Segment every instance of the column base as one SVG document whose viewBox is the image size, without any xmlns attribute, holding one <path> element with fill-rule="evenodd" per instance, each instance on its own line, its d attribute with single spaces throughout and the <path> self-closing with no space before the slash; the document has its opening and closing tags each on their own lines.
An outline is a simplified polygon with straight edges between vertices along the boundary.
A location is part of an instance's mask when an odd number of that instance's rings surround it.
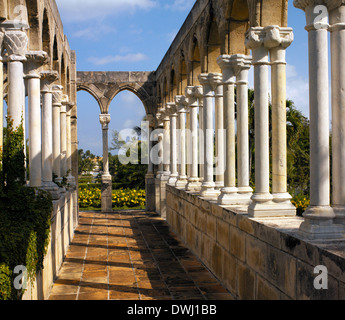
<svg viewBox="0 0 345 320">
<path fill-rule="evenodd" d="M 220 189 L 224 188 L 224 181 L 216 181 L 215 184 L 215 188 L 218 190 L 222 190 Z"/>
<path fill-rule="evenodd" d="M 168 185 L 171 186 L 176 186 L 177 178 L 178 180 L 178 176 L 179 175 L 174 174 L 170 175 L 168 182 Z"/>
<path fill-rule="evenodd" d="M 67 183 L 71 185 L 72 186 L 76 186 L 76 184 L 74 176 L 70 175 L 67 177 Z"/>
<path fill-rule="evenodd" d="M 215 189 L 215 183 L 213 182 L 204 182 L 201 187 L 201 189 L 200 196 L 204 198 L 218 198 L 220 194 L 220 191 Z"/>
<path fill-rule="evenodd" d="M 201 190 L 201 183 L 198 178 L 191 178 L 188 180 L 188 184 L 186 186 L 186 191 L 195 192 L 197 192 Z"/>
<path fill-rule="evenodd" d="M 178 178 L 175 185 L 176 188 L 180 188 L 185 189 L 188 182 L 187 177 L 188 176 L 184 176 L 182 177 L 178 177 Z"/>
<path fill-rule="evenodd" d="M 300 237 L 309 240 L 327 240 L 344 239 L 345 237 L 344 233 L 345 229 L 344 225 L 335 224 L 333 219 L 328 219 L 326 220 L 322 219 L 316 220 L 318 219 L 309 219 L 307 218 L 301 225 L 298 233 Z"/>
<path fill-rule="evenodd" d="M 345 206 L 340 206 L 341 205 L 337 206 L 333 206 L 333 210 L 336 217 L 334 221 L 336 224 L 340 224 L 345 225 Z"/>
<path fill-rule="evenodd" d="M 241 193 L 240 193 L 238 188 L 234 187 L 231 187 L 227 188 L 223 188 L 220 195 L 218 199 L 218 204 L 225 206 L 246 206 L 250 205 L 252 201 L 251 202 L 252 193 L 242 191 Z"/>
<path fill-rule="evenodd" d="M 112 179 L 111 175 L 108 175 L 106 174 L 102 176 L 101 196 L 101 204 L 102 212 L 112 212 Z"/>
<path fill-rule="evenodd" d="M 54 182 L 50 181 L 51 182 L 43 182 L 42 185 L 42 189 L 50 193 L 53 199 L 54 200 L 58 200 L 60 197 L 60 189 Z"/>
<path fill-rule="evenodd" d="M 289 202 L 278 202 L 274 201 L 273 195 L 269 193 L 256 193 L 251 197 L 252 203 L 249 205 L 248 212 L 249 217 L 256 218 L 280 217 L 296 217 L 296 208 Z"/>
<path fill-rule="evenodd" d="M 146 210 L 150 212 L 156 211 L 155 210 L 155 183 L 154 174 L 152 173 L 148 173 L 145 177 L 145 181 L 146 199 Z"/>
</svg>

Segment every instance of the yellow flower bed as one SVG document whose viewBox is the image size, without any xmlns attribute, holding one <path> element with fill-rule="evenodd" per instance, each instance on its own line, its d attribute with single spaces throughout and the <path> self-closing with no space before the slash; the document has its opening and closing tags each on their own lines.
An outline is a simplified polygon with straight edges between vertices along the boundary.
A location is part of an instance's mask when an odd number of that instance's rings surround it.
<svg viewBox="0 0 345 320">
<path fill-rule="evenodd" d="M 298 195 L 293 198 L 292 203 L 296 208 L 297 210 L 297 214 L 301 216 L 306 210 L 307 208 L 310 204 L 310 199 L 307 197 L 303 195 Z"/>
<path fill-rule="evenodd" d="M 145 190 L 120 189 L 120 190 L 113 190 L 112 200 L 113 208 L 125 208 L 144 207 L 146 202 L 145 197 Z M 79 204 L 80 208 L 101 208 L 101 189 L 99 188 L 92 187 L 90 188 L 79 189 Z"/>
</svg>

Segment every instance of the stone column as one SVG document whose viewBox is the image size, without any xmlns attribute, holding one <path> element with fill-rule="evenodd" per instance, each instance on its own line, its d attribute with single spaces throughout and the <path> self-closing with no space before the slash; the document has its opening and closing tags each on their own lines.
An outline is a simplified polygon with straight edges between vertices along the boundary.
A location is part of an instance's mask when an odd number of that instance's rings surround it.
<svg viewBox="0 0 345 320">
<path fill-rule="evenodd" d="M 309 239 L 321 239 L 342 237 L 342 227 L 333 223 L 335 216 L 333 209 L 330 206 L 330 161 L 329 138 L 330 127 L 329 106 L 328 63 L 328 30 L 327 15 L 323 20 L 315 22 L 319 12 L 317 9 L 315 14 L 314 9 L 320 2 L 315 0 L 306 1 L 294 0 L 294 6 L 304 10 L 306 15 L 308 36 L 309 61 L 310 119 L 310 193 L 311 202 L 304 215 L 305 220 L 300 227 L 300 235 Z"/>
<path fill-rule="evenodd" d="M 71 123 L 71 109 L 72 109 L 74 105 L 73 104 L 69 104 L 65 106 L 67 107 L 66 119 L 66 138 L 67 142 L 66 159 L 67 179 L 68 183 L 73 186 L 75 186 L 75 178 L 72 174 L 72 144 Z"/>
<path fill-rule="evenodd" d="M 275 26 L 270 26 L 265 28 L 266 34 L 265 46 L 270 49 L 271 64 L 272 102 L 272 194 L 276 210 L 280 212 L 280 215 L 291 216 L 296 216 L 296 209 L 291 202 L 292 197 L 287 191 L 287 134 L 286 125 L 287 121 L 286 106 L 286 49 L 293 41 L 293 32 L 291 28 L 282 28 Z"/>
<path fill-rule="evenodd" d="M 170 143 L 171 141 L 170 145 L 171 167 L 171 173 L 168 181 L 168 185 L 175 186 L 178 177 L 177 162 L 177 115 L 175 103 L 170 103 Z"/>
<path fill-rule="evenodd" d="M 100 122 L 102 126 L 102 130 L 103 152 L 103 164 L 102 187 L 102 196 L 101 202 L 102 212 L 112 212 L 112 178 L 109 172 L 109 160 L 108 153 L 109 155 L 108 142 L 108 136 L 109 124 L 111 120 L 111 116 L 108 114 L 100 114 Z"/>
<path fill-rule="evenodd" d="M 188 182 L 186 172 L 186 114 L 187 110 L 186 109 L 186 105 L 187 101 L 185 96 L 176 96 L 176 103 L 177 111 L 179 115 L 179 130 L 179 152 L 180 156 L 179 158 L 180 170 L 178 178 L 176 182 L 176 188 L 185 188 Z"/>
<path fill-rule="evenodd" d="M 203 99 L 203 87 L 201 86 L 195 86 L 194 89 L 194 94 L 197 99 L 198 103 L 199 110 L 198 114 L 199 118 L 198 137 L 199 151 L 198 155 L 199 167 L 199 182 L 202 183 L 204 179 L 204 157 L 205 159 L 204 150 L 204 133 L 203 129 L 204 127 L 204 123 L 203 118 L 204 120 Z"/>
<path fill-rule="evenodd" d="M 203 115 L 204 117 L 203 122 L 204 126 L 203 130 L 204 134 L 204 151 L 205 155 L 204 160 L 204 179 L 202 185 L 201 192 L 201 196 L 210 198 L 217 197 L 220 192 L 214 188 L 216 187 L 214 180 L 214 170 L 213 166 L 214 160 L 214 136 L 213 119 L 214 121 L 213 112 L 213 103 L 215 83 L 216 80 L 221 79 L 221 74 L 204 74 L 199 74 L 199 80 L 203 88 L 203 107 L 204 111 Z"/>
<path fill-rule="evenodd" d="M 345 5 L 344 1 L 338 1 L 330 0 L 326 2 L 328 6 L 331 37 L 332 88 L 332 175 L 332 204 L 334 212 L 336 216 L 336 222 L 345 224 L 345 189 L 342 187 L 345 180 L 345 125 L 344 121 L 345 117 L 345 57 Z"/>
<path fill-rule="evenodd" d="M 250 203 L 253 190 L 250 186 L 250 174 L 249 151 L 249 122 L 248 99 L 248 75 L 251 64 L 251 57 L 242 55 L 238 55 L 237 58 L 238 62 L 235 68 L 237 77 L 236 81 L 237 89 L 237 158 L 237 162 L 238 194 L 242 200 L 248 204 Z"/>
<path fill-rule="evenodd" d="M 3 95 L 4 89 L 3 84 L 4 76 L 3 63 L 3 59 L 1 55 L 2 49 L 3 40 L 4 36 L 4 33 L 0 31 L 0 91 L 1 95 L 0 104 L 0 155 L 2 155 L 3 145 L 3 130 L 4 114 Z"/>
<path fill-rule="evenodd" d="M 198 173 L 199 156 L 198 149 L 199 145 L 198 136 L 198 99 L 195 93 L 195 87 L 191 86 L 187 86 L 185 93 L 187 97 L 189 102 L 190 116 L 190 125 L 191 143 L 188 147 L 189 150 L 191 150 L 191 163 L 190 176 L 188 179 L 188 183 L 185 190 L 194 192 L 196 191 L 200 191 L 201 187 L 201 184 L 199 180 Z"/>
<path fill-rule="evenodd" d="M 238 196 L 236 184 L 236 139 L 235 116 L 235 90 L 236 76 L 234 67 L 237 65 L 236 56 L 222 55 L 216 60 L 221 68 L 223 76 L 224 96 L 224 109 L 226 136 L 226 167 L 224 184 L 224 188 L 221 189 L 221 193 L 218 199 L 218 203 L 222 205 L 235 205 L 240 204 L 238 201 Z"/>
<path fill-rule="evenodd" d="M 215 151 L 216 155 L 215 182 L 217 190 L 221 190 L 224 186 L 225 172 L 225 148 L 224 116 L 223 93 L 223 86 L 221 78 L 215 78 L 216 87 L 214 88 L 215 92 Z"/>
<path fill-rule="evenodd" d="M 8 74 L 8 116 L 10 116 L 13 121 L 13 127 L 17 128 L 21 123 L 24 118 L 23 110 L 25 110 L 25 106 L 24 75 L 23 63 L 26 59 L 25 55 L 28 44 L 28 38 L 25 30 L 28 29 L 28 25 L 17 21 L 5 21 L 0 26 L 0 27 L 4 32 L 4 44 L 8 54 L 7 58 Z"/>
<path fill-rule="evenodd" d="M 163 170 L 163 174 L 162 179 L 167 180 L 168 180 L 171 172 L 170 171 L 170 123 L 170 119 L 169 114 L 165 113 L 163 119 Z"/>
<path fill-rule="evenodd" d="M 268 68 L 269 64 L 268 57 L 268 49 L 264 46 L 264 42 L 266 35 L 264 28 L 260 27 L 253 27 L 246 33 L 246 46 L 252 50 L 254 70 L 254 84 L 255 106 L 255 192 L 252 198 L 252 203 L 249 207 L 248 212 L 249 216 L 253 217 L 266 216 L 271 214 L 273 196 L 270 193 L 270 184 L 269 180 L 270 176 L 269 155 L 269 117 Z"/>
<path fill-rule="evenodd" d="M 51 192 L 55 200 L 59 198 L 58 191 L 58 187 L 53 181 L 53 118 L 52 113 L 53 109 L 52 104 L 53 100 L 53 96 L 52 83 L 58 79 L 58 73 L 55 71 L 41 71 L 41 82 L 42 104 L 42 180 L 43 188 Z"/>
<path fill-rule="evenodd" d="M 145 177 L 146 201 L 146 210 L 150 212 L 156 211 L 155 210 L 155 191 L 154 170 L 154 166 L 152 157 L 151 153 L 153 145 L 152 137 L 152 133 L 154 126 L 154 117 L 150 114 L 146 116 L 148 123 L 148 163 L 148 171 Z"/>
<path fill-rule="evenodd" d="M 60 115 L 62 103 L 62 93 L 63 87 L 59 85 L 55 85 L 57 86 L 53 86 L 53 111 L 52 115 L 53 123 L 53 173 L 56 177 L 55 182 L 60 183 L 62 182 L 61 167 L 61 139 L 60 132 L 61 130 Z"/>
<path fill-rule="evenodd" d="M 43 52 L 28 52 L 26 55 L 27 61 L 25 64 L 25 70 L 28 87 L 28 102 L 29 124 L 29 155 L 30 187 L 42 187 L 42 145 L 41 136 L 42 138 L 41 129 L 41 83 L 39 69 L 47 59 L 47 53 Z"/>
<path fill-rule="evenodd" d="M 60 109 L 60 139 L 61 145 L 60 143 L 61 151 L 61 175 L 62 177 L 66 177 L 67 173 L 67 107 L 69 104 L 69 98 L 67 95 L 63 95 L 62 105 Z"/>
</svg>

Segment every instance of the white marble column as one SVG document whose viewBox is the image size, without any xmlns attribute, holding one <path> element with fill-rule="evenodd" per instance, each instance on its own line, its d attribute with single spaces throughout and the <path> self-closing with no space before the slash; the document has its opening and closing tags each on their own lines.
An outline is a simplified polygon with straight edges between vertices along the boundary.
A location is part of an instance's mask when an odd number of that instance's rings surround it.
<svg viewBox="0 0 345 320">
<path fill-rule="evenodd" d="M 109 124 L 111 120 L 110 114 L 101 114 L 99 119 L 102 127 L 102 131 L 103 153 L 103 163 L 102 186 L 102 197 L 101 202 L 102 212 L 112 212 L 112 178 L 109 172 L 109 159 L 108 138 Z"/>
<path fill-rule="evenodd" d="M 248 212 L 249 216 L 253 217 L 268 216 L 272 213 L 272 203 L 273 197 L 270 192 L 270 188 L 269 143 L 269 100 L 268 73 L 269 69 L 268 50 L 264 45 L 264 41 L 266 37 L 266 32 L 264 28 L 260 27 L 253 27 L 246 33 L 246 46 L 252 50 L 254 70 L 254 84 L 255 106 L 255 192 L 252 198 L 252 203 L 249 207 Z"/>
<path fill-rule="evenodd" d="M 187 98 L 189 102 L 190 116 L 190 133 L 191 137 L 190 145 L 186 148 L 190 150 L 191 156 L 191 161 L 190 176 L 188 179 L 188 183 L 185 190 L 194 192 L 196 191 L 200 191 L 201 187 L 201 184 L 199 180 L 198 174 L 199 156 L 198 149 L 199 145 L 198 136 L 198 99 L 195 93 L 195 87 L 191 86 L 187 86 L 185 93 Z"/>
<path fill-rule="evenodd" d="M 3 59 L 1 55 L 3 46 L 3 43 L 4 33 L 0 31 L 0 91 L 1 95 L 0 104 L 0 152 L 1 154 L 0 155 L 2 155 L 3 145 L 3 132 L 4 114 L 3 95 L 4 89 L 3 84 L 4 76 L 3 63 Z"/>
<path fill-rule="evenodd" d="M 149 114 L 146 117 L 148 124 L 147 130 L 148 130 L 147 136 L 148 150 L 147 148 L 148 156 L 148 171 L 145 177 L 146 202 L 146 210 L 150 212 L 156 211 L 155 210 L 155 188 L 154 165 L 154 160 L 152 155 L 153 141 L 152 134 L 154 126 L 154 119 L 153 115 Z"/>
<path fill-rule="evenodd" d="M 68 183 L 73 186 L 75 186 L 75 178 L 72 174 L 72 142 L 71 121 L 71 111 L 74 105 L 74 104 L 70 103 L 65 107 L 67 107 L 66 120 L 66 138 L 67 142 L 66 159 L 67 179 Z"/>
<path fill-rule="evenodd" d="M 236 76 L 234 68 L 237 63 L 235 56 L 223 55 L 216 59 L 222 71 L 223 76 L 224 98 L 224 111 L 226 148 L 225 157 L 225 173 L 224 186 L 221 190 L 221 193 L 218 199 L 218 203 L 222 205 L 238 205 L 238 196 L 236 184 L 236 139 L 235 116 L 235 90 Z"/>
<path fill-rule="evenodd" d="M 310 123 L 310 194 L 311 202 L 304 215 L 305 220 L 300 227 L 300 235 L 309 239 L 317 239 L 336 238 L 342 236 L 342 227 L 334 224 L 335 215 L 333 210 L 330 205 L 330 157 L 329 140 L 330 130 L 328 70 L 328 29 L 327 16 L 320 21 L 314 22 L 320 11 L 314 12 L 315 7 L 319 5 L 319 1 L 310 0 L 306 1 L 294 0 L 294 6 L 305 11 L 307 23 L 309 59 Z"/>
<path fill-rule="evenodd" d="M 61 129 L 61 125 L 60 121 L 61 121 L 60 115 L 62 103 L 62 93 L 63 87 L 59 85 L 55 85 L 53 88 L 53 111 L 52 115 L 53 131 L 53 173 L 56 177 L 55 182 L 60 183 L 62 182 L 61 165 L 61 137 L 60 133 Z"/>
<path fill-rule="evenodd" d="M 42 105 L 42 183 L 44 188 L 49 191 L 53 194 L 55 199 L 58 198 L 58 187 L 53 181 L 53 118 L 52 114 L 53 110 L 52 104 L 53 100 L 53 96 L 52 83 L 58 79 L 58 73 L 55 71 L 41 71 L 41 83 Z"/>
<path fill-rule="evenodd" d="M 25 64 L 25 70 L 28 88 L 28 93 L 29 133 L 29 165 L 30 187 L 42 187 L 42 143 L 41 139 L 42 135 L 41 130 L 41 83 L 39 69 L 47 59 L 47 53 L 43 52 L 28 52 L 26 55 L 27 61 Z"/>
<path fill-rule="evenodd" d="M 337 223 L 345 224 L 345 189 L 343 186 L 345 179 L 345 118 L 345 5 L 344 1 L 338 1 L 330 0 L 326 2 L 329 10 L 329 18 L 331 37 L 331 46 L 332 98 L 332 183 L 332 205 L 336 218 Z"/>
<path fill-rule="evenodd" d="M 225 172 L 225 143 L 224 120 L 224 115 L 223 92 L 223 87 L 222 78 L 215 78 L 216 87 L 214 88 L 215 92 L 215 154 L 216 158 L 215 177 L 215 182 L 217 190 L 221 190 L 224 186 Z"/>
<path fill-rule="evenodd" d="M 176 182 L 176 188 L 185 188 L 188 182 L 186 172 L 186 111 L 187 113 L 186 106 L 186 96 L 176 96 L 175 100 L 177 109 L 177 113 L 179 114 L 179 155 L 179 162 L 180 168 L 179 175 Z"/>
<path fill-rule="evenodd" d="M 171 167 L 171 173 L 168 181 L 168 185 L 175 186 L 178 177 L 177 162 L 177 115 L 175 103 L 170 103 L 170 145 Z"/>
<path fill-rule="evenodd" d="M 8 54 L 7 58 L 8 78 L 8 115 L 13 121 L 13 127 L 18 128 L 24 118 L 23 110 L 25 110 L 24 72 L 24 68 L 23 64 L 26 60 L 25 54 L 28 46 L 28 38 L 25 30 L 28 29 L 28 25 L 17 21 L 5 21 L 0 26 L 0 27 L 4 32 L 4 45 Z"/>
<path fill-rule="evenodd" d="M 237 55 L 238 64 L 235 68 L 236 72 L 237 98 L 237 173 L 238 185 L 237 192 L 244 202 L 250 203 L 253 190 L 250 186 L 250 172 L 249 149 L 249 118 L 248 95 L 248 75 L 252 60 L 250 56 L 241 55 Z"/>
<path fill-rule="evenodd" d="M 67 107 L 69 104 L 69 98 L 67 95 L 63 95 L 62 106 L 61 104 L 60 113 L 60 139 L 61 161 L 61 176 L 67 178 Z"/>
<path fill-rule="evenodd" d="M 199 167 L 199 182 L 202 183 L 204 179 L 204 157 L 205 159 L 204 150 L 204 123 L 203 96 L 203 87 L 201 86 L 195 86 L 194 89 L 194 96 L 197 98 L 199 110 L 198 111 L 199 122 L 198 123 L 198 137 L 199 151 L 198 155 Z"/>
<path fill-rule="evenodd" d="M 171 168 L 170 159 L 170 120 L 169 113 L 168 115 L 166 111 L 163 118 L 163 172 L 164 172 L 161 178 L 161 179 L 166 180 L 168 180 L 170 176 L 171 172 L 170 173 Z"/>
<path fill-rule="evenodd" d="M 199 79 L 200 83 L 203 87 L 203 108 L 204 112 L 203 115 L 204 117 L 203 122 L 204 126 L 203 130 L 204 134 L 204 151 L 205 155 L 204 160 L 204 178 L 201 189 L 201 196 L 207 198 L 213 198 L 218 197 L 221 191 L 216 190 L 216 186 L 214 180 L 214 126 L 213 122 L 214 118 L 213 113 L 213 104 L 215 83 L 218 79 L 222 79 L 222 74 L 204 74 L 199 74 Z"/>
</svg>

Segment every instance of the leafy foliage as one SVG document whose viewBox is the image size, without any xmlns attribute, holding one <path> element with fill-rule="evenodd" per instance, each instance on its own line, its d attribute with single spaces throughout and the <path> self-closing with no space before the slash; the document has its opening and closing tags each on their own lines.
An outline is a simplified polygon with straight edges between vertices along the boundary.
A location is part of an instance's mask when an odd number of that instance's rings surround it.
<svg viewBox="0 0 345 320">
<path fill-rule="evenodd" d="M 17 266 L 22 265 L 27 268 L 29 279 L 32 283 L 35 279 L 37 272 L 43 268 L 43 262 L 49 242 L 50 230 L 50 221 L 52 209 L 52 199 L 49 193 L 39 189 L 31 188 L 25 186 L 24 145 L 24 138 L 22 125 L 13 130 L 13 123 L 9 118 L 7 128 L 4 129 L 4 146 L 0 171 L 0 289 L 0 300 L 16 299 L 20 299 L 24 291 L 17 292 L 12 285 L 14 278 L 13 270 Z"/>
</svg>

